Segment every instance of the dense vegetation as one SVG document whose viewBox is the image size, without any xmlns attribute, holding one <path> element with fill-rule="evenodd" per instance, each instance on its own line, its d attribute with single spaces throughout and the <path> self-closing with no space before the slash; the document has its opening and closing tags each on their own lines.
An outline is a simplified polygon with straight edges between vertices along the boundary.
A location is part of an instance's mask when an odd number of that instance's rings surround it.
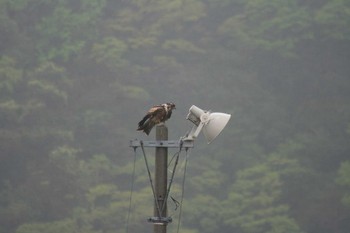
<svg viewBox="0 0 350 233">
<path fill-rule="evenodd" d="M 168 124 L 170 138 L 176 139 L 183 135 L 191 125 L 184 120 L 189 107 L 194 104 L 204 109 L 232 113 L 233 117 L 221 136 L 208 147 L 201 137 L 196 142 L 196 148 L 190 151 L 181 229 L 183 233 L 235 232 L 241 233 L 347 233 L 350 228 L 350 2 L 346 0 L 273 0 L 267 1 L 249 0 L 0 0 L 0 233 L 100 233 L 125 232 L 125 221 L 128 209 L 133 161 L 133 151 L 128 145 L 130 138 L 147 138 L 135 131 L 137 122 L 151 105 L 171 101 L 178 105 Z M 152 196 L 141 152 L 137 151 L 135 186 L 128 232 L 152 232 L 152 227 L 144 220 L 153 213 Z M 169 213 L 175 220 L 167 229 L 175 233 L 178 210 L 169 201 Z M 172 196 L 179 201 L 180 195 L 181 177 L 176 177 Z M 183 170 L 183 161 L 180 161 L 179 175 Z M 153 150 L 148 150 L 149 156 L 153 157 Z"/>
</svg>

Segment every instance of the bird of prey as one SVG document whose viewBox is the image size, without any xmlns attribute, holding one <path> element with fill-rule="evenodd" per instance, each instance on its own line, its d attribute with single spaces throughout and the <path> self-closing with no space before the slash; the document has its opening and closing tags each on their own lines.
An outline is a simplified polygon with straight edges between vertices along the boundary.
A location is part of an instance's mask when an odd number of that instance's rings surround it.
<svg viewBox="0 0 350 233">
<path fill-rule="evenodd" d="M 174 103 L 163 103 L 165 104 L 156 105 L 150 108 L 146 114 L 143 118 L 138 124 L 138 128 L 137 129 L 138 131 L 142 131 L 148 135 L 153 127 L 158 124 L 163 123 L 171 117 L 172 111 L 172 110 L 176 108 Z"/>
</svg>

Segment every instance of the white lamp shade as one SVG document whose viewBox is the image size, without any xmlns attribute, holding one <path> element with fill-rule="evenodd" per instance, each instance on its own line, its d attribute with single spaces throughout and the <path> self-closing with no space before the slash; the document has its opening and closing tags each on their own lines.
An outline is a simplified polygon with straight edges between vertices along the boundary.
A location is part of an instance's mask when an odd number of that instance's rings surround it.
<svg viewBox="0 0 350 233">
<path fill-rule="evenodd" d="M 206 139 L 208 144 L 212 142 L 221 132 L 227 124 L 231 117 L 231 114 L 222 113 L 218 112 L 211 113 L 210 111 L 205 111 L 194 105 L 192 105 L 186 118 L 191 121 L 194 125 L 191 130 L 186 136 L 182 137 L 183 140 L 194 140 L 199 134 L 203 129 L 203 133 Z"/>
<path fill-rule="evenodd" d="M 230 114 L 214 112 L 215 113 L 210 113 L 209 117 L 209 121 L 203 126 L 203 133 L 206 139 L 208 144 L 212 142 L 221 132 L 224 128 L 228 122 L 230 120 L 231 116 Z"/>
</svg>

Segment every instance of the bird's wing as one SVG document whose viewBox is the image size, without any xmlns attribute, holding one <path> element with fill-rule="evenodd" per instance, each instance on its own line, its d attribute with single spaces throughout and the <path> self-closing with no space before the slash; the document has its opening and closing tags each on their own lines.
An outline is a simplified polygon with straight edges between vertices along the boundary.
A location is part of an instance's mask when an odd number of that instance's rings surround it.
<svg viewBox="0 0 350 233">
<path fill-rule="evenodd" d="M 148 110 L 147 114 L 149 115 L 153 115 L 157 113 L 157 112 L 162 110 L 163 108 L 164 107 L 160 105 L 156 105 L 154 106 Z"/>
<path fill-rule="evenodd" d="M 146 114 L 140 122 L 138 123 L 139 129 L 142 128 L 142 127 L 145 123 L 147 120 L 151 119 L 157 110 L 157 108 L 160 106 L 152 106 L 154 107 L 150 108 Z"/>
<path fill-rule="evenodd" d="M 164 121 L 166 111 L 165 110 L 163 106 L 159 105 L 155 106 L 153 106 L 148 112 L 147 114 L 150 116 L 150 120 L 154 122 L 155 124 L 159 124 L 160 122 Z"/>
</svg>

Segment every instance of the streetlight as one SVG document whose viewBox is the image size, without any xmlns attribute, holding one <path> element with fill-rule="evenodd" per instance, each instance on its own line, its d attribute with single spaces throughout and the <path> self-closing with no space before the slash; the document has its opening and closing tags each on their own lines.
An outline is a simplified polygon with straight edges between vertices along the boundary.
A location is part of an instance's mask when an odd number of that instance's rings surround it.
<svg viewBox="0 0 350 233">
<path fill-rule="evenodd" d="M 186 141 L 189 140 L 194 140 L 199 134 L 202 130 L 208 144 L 212 142 L 221 132 L 224 128 L 232 116 L 229 114 L 216 112 L 212 113 L 209 111 L 205 111 L 194 105 L 192 105 L 190 109 L 186 119 L 190 121 L 195 125 L 192 129 L 189 134 L 185 136 L 182 140 Z"/>
<path fill-rule="evenodd" d="M 154 233 L 166 233 L 167 224 L 172 221 L 171 217 L 167 217 L 167 207 L 166 205 L 169 191 L 167 182 L 168 160 L 168 148 L 177 148 L 184 149 L 193 148 L 195 137 L 196 139 L 202 130 L 208 144 L 212 142 L 222 131 L 225 127 L 230 119 L 232 115 L 224 113 L 205 111 L 194 105 L 192 105 L 186 118 L 187 120 L 191 121 L 194 125 L 191 130 L 187 134 L 176 141 L 168 141 L 168 128 L 164 125 L 160 125 L 156 126 L 156 141 L 150 141 L 130 140 L 130 147 L 136 148 L 141 147 L 152 147 L 156 147 L 155 156 L 155 184 L 153 188 L 151 176 L 150 179 L 155 200 L 154 209 L 154 217 L 148 218 L 148 222 L 154 223 Z M 145 161 L 148 168 L 147 160 L 145 156 Z M 149 170 L 148 169 L 149 176 L 150 176 Z"/>
</svg>

